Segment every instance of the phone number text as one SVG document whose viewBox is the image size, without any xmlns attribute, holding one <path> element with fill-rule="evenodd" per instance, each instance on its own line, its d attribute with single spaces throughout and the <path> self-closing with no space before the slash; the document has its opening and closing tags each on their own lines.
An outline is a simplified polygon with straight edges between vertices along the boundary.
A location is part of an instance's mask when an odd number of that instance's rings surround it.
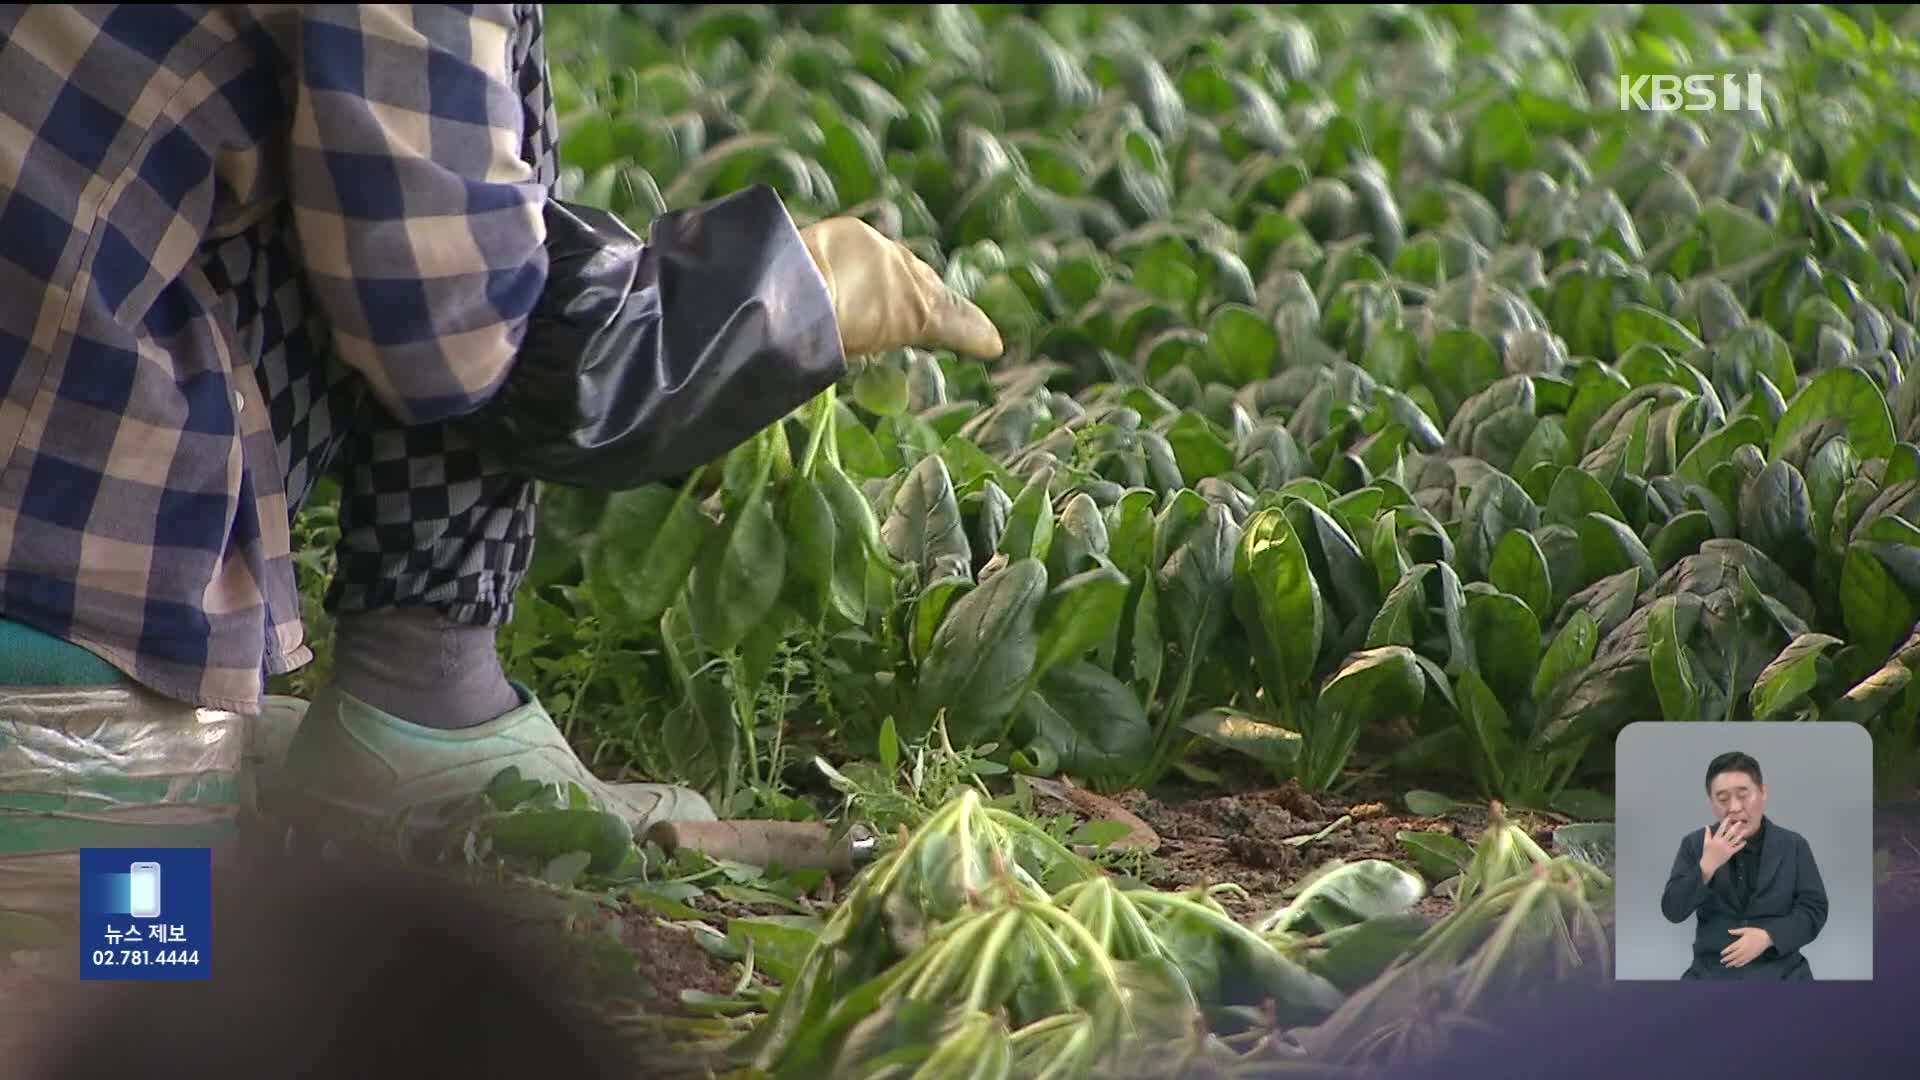
<svg viewBox="0 0 1920 1080">
<path fill-rule="evenodd" d="M 112 966 L 155 966 L 178 965 L 196 966 L 200 963 L 198 949 L 186 950 L 100 949 L 91 951 L 92 963 L 95 967 Z"/>
</svg>

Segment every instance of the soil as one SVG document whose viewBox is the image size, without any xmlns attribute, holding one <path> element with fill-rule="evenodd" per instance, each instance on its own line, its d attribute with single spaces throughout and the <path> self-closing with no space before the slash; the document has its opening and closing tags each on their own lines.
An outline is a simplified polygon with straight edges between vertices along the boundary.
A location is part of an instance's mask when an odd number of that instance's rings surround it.
<svg viewBox="0 0 1920 1080">
<path fill-rule="evenodd" d="M 1484 830 L 1486 814 L 1463 808 L 1443 818 L 1409 814 L 1397 792 L 1362 786 L 1348 796 L 1309 795 L 1290 780 L 1282 786 L 1255 787 L 1228 794 L 1177 792 L 1158 798 L 1136 790 L 1115 796 L 1115 802 L 1144 819 L 1161 838 L 1155 862 L 1141 880 L 1158 888 L 1185 889 L 1230 882 L 1244 891 L 1219 893 L 1218 902 L 1243 920 L 1284 907 L 1298 883 L 1326 862 L 1383 859 L 1410 865 L 1410 854 L 1397 838 L 1400 832 L 1439 831 L 1473 844 Z M 1509 816 L 1551 852 L 1554 821 L 1512 811 Z M 1443 916 L 1453 909 L 1450 886 L 1444 881 L 1415 907 L 1429 917 Z"/>
<path fill-rule="evenodd" d="M 692 930 L 664 923 L 649 913 L 628 911 L 623 913 L 621 940 L 635 955 L 637 967 L 656 995 L 655 1005 L 678 1007 L 681 990 L 691 990 L 721 996 L 731 993 L 737 981 L 728 964 L 712 955 L 695 940 Z"/>
<path fill-rule="evenodd" d="M 1393 814 L 1383 802 L 1367 799 L 1315 800 L 1292 785 L 1171 804 L 1136 791 L 1116 797 L 1119 803 L 1145 820 L 1161 838 L 1158 863 L 1142 880 L 1159 888 L 1186 889 L 1230 882 L 1245 891 L 1219 893 L 1217 900 L 1237 917 L 1250 918 L 1285 906 L 1290 888 L 1328 860 L 1406 859 L 1407 853 L 1395 837 L 1399 831 L 1439 830 L 1471 841 L 1479 831 L 1449 821 Z M 1420 905 L 1421 912 L 1439 916 L 1452 909 L 1445 895 L 1430 895 Z M 1304 843 L 1286 843 L 1315 836 L 1343 818 L 1351 819 L 1324 836 Z"/>
<path fill-rule="evenodd" d="M 1157 836 L 1158 847 L 1146 860 L 1117 862 L 1112 869 L 1160 889 L 1179 890 L 1228 883 L 1239 887 L 1214 897 L 1237 918 L 1248 921 L 1286 905 L 1293 887 L 1329 860 L 1387 859 L 1411 866 L 1409 853 L 1396 837 L 1402 831 L 1441 831 L 1473 844 L 1484 830 L 1486 813 L 1462 807 L 1441 818 L 1406 813 L 1401 790 L 1362 785 L 1344 797 L 1310 796 L 1291 781 L 1276 787 L 1269 781 L 1222 794 L 1219 787 L 1171 788 L 1157 797 L 1135 790 L 1106 796 L 1145 822 Z M 626 943 L 637 953 L 641 970 L 658 991 L 655 1007 L 690 1016 L 678 1003 L 681 988 L 726 995 L 737 982 L 738 966 L 706 951 L 688 930 L 641 910 L 626 913 Z M 687 902 L 719 930 L 729 917 L 786 912 L 771 907 L 759 908 L 709 894 Z M 1452 911 L 1451 882 L 1441 882 L 1415 909 L 1433 919 Z M 1036 794 L 1034 810 L 1042 816 L 1071 814 L 1083 820 L 1097 816 L 1063 799 Z M 1509 812 L 1549 852 L 1556 820 L 1520 812 Z M 822 915 L 829 909 L 833 884 L 831 878 L 803 904 Z M 1345 820 L 1319 839 L 1306 840 Z"/>
<path fill-rule="evenodd" d="M 1396 837 L 1401 831 L 1438 831 L 1473 844 L 1485 829 L 1487 813 L 1463 806 L 1442 817 L 1415 816 L 1404 809 L 1404 779 L 1391 788 L 1361 786 L 1346 796 L 1310 796 L 1293 783 L 1254 785 L 1222 795 L 1219 788 L 1173 789 L 1156 796 L 1137 791 L 1109 794 L 1108 798 L 1144 821 L 1156 834 L 1159 846 L 1143 864 L 1121 863 L 1114 869 L 1155 887 L 1176 890 L 1231 883 L 1243 891 L 1220 891 L 1215 898 L 1239 919 L 1250 920 L 1284 906 L 1297 883 L 1329 860 L 1385 859 L 1410 864 L 1409 853 Z M 661 1005 L 677 1002 L 679 987 L 725 994 L 736 982 L 737 967 L 708 953 L 683 929 L 662 925 L 651 914 L 628 915 L 629 944 L 639 954 L 641 968 L 661 990 Z M 1874 848 L 1890 852 L 1886 879 L 1876 890 L 1881 910 L 1920 911 L 1920 797 L 1876 806 Z M 1508 815 L 1549 852 L 1554 852 L 1552 832 L 1564 819 L 1510 810 Z M 1451 882 L 1442 882 L 1416 907 L 1420 913 L 1436 919 L 1452 911 Z M 719 927 L 728 917 L 752 911 L 736 901 L 704 898 L 693 903 Z M 1037 794 L 1034 810 L 1043 815 L 1073 814 L 1083 819 L 1094 816 L 1064 800 Z M 1344 818 L 1350 819 L 1321 838 L 1301 843 Z"/>
</svg>

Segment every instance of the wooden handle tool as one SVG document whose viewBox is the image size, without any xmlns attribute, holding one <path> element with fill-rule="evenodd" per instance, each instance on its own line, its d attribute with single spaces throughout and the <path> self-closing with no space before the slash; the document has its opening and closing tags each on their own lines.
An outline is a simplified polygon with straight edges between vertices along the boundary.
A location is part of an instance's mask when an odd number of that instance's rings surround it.
<svg viewBox="0 0 1920 1080">
<path fill-rule="evenodd" d="M 649 828 L 648 838 L 670 854 L 685 847 L 710 857 L 760 867 L 777 866 L 787 870 L 820 869 L 832 872 L 848 872 L 872 856 L 874 840 L 868 831 L 856 825 L 835 841 L 830 827 L 824 823 L 745 820 L 705 822 L 660 822 Z"/>
</svg>

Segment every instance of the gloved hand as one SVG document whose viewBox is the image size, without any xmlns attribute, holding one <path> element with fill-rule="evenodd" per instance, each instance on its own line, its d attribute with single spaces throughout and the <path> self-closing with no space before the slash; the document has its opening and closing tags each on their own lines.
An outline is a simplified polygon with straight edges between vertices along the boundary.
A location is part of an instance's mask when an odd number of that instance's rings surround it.
<svg viewBox="0 0 1920 1080">
<path fill-rule="evenodd" d="M 983 359 L 998 357 L 1004 348 L 999 332 L 979 308 L 947 287 L 936 271 L 908 249 L 855 217 L 832 217 L 802 229 L 800 235 L 826 280 L 846 355 L 852 357 L 904 347 L 941 348 Z"/>
</svg>

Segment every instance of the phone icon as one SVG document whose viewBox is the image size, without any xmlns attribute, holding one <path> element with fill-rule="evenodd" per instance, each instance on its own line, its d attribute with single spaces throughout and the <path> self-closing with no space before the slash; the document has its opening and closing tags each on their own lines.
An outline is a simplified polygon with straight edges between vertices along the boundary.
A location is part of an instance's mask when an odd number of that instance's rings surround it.
<svg viewBox="0 0 1920 1080">
<path fill-rule="evenodd" d="M 130 914 L 136 918 L 157 918 L 161 911 L 161 866 L 156 862 L 133 862 L 130 867 Z"/>
</svg>

